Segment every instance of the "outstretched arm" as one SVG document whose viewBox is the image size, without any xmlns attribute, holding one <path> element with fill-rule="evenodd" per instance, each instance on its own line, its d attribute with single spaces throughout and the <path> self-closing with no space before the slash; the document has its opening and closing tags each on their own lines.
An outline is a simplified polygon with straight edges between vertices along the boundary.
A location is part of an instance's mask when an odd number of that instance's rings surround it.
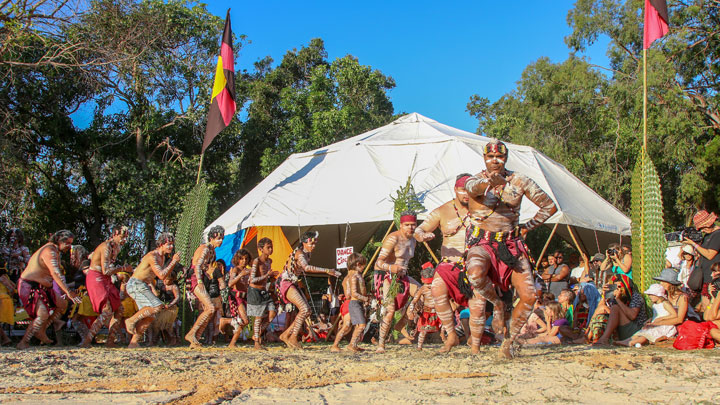
<svg viewBox="0 0 720 405">
<path fill-rule="evenodd" d="M 303 273 L 310 274 L 324 274 L 334 276 L 336 276 L 336 271 L 332 269 L 323 268 L 315 266 L 309 264 L 305 255 L 301 251 L 297 251 L 297 263 L 299 268 Z"/>
<path fill-rule="evenodd" d="M 550 218 L 554 214 L 557 212 L 557 207 L 549 195 L 542 190 L 531 178 L 525 178 L 526 183 L 524 188 L 525 190 L 524 194 L 526 197 L 540 208 L 534 217 L 526 223 L 524 225 L 524 229 L 531 230 L 542 224 Z"/>
<path fill-rule="evenodd" d="M 476 198 L 480 196 L 485 194 L 490 186 L 490 182 L 488 178 L 483 177 L 479 174 L 471 177 L 467 180 L 465 184 L 465 188 L 471 197 Z"/>
<path fill-rule="evenodd" d="M 440 224 L 440 214 L 437 208 L 430 213 L 425 221 L 419 226 L 415 230 L 414 234 L 414 238 L 419 242 L 423 242 L 431 240 L 435 237 L 434 231 Z"/>
<path fill-rule="evenodd" d="M 43 251 L 42 256 L 43 260 L 50 272 L 51 276 L 55 282 L 66 295 L 73 301 L 79 304 L 81 301 L 67 286 L 63 279 L 62 271 L 59 264 L 59 251 L 53 246 L 48 248 Z"/>
</svg>

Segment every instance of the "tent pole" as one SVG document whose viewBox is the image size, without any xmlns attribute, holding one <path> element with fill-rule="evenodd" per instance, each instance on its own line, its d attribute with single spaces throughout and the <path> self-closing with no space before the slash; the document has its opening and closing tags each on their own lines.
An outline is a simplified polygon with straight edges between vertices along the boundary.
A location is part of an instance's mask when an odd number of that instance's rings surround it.
<svg viewBox="0 0 720 405">
<path fill-rule="evenodd" d="M 550 242 L 552 239 L 558 227 L 559 223 L 556 223 L 553 228 L 540 254 L 536 263 L 536 271 L 538 270 L 541 262 L 545 254 Z"/>
<path fill-rule="evenodd" d="M 571 237 L 575 245 L 579 252 L 585 254 L 583 255 L 587 256 L 587 252 L 584 251 L 580 246 L 575 236 L 571 226 L 568 223 L 567 227 Z"/>
<path fill-rule="evenodd" d="M 390 226 L 388 228 L 381 242 L 381 245 L 377 247 L 375 252 L 370 261 L 369 260 L 363 272 L 363 277 L 365 276 L 368 270 L 376 258 L 382 246 L 382 242 L 388 235 L 392 229 L 394 225 L 394 220 L 391 220 Z"/>
</svg>

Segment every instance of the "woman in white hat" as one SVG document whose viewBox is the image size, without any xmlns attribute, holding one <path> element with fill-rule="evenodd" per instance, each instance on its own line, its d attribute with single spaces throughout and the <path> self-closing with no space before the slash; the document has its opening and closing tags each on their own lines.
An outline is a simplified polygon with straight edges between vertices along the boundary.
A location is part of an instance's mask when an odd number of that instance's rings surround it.
<svg viewBox="0 0 720 405">
<path fill-rule="evenodd" d="M 695 268 L 695 252 L 693 247 L 689 245 L 683 245 L 678 255 L 680 260 L 678 280 L 680 281 L 683 287 L 688 287 L 687 283 L 691 273 L 692 273 Z"/>
</svg>

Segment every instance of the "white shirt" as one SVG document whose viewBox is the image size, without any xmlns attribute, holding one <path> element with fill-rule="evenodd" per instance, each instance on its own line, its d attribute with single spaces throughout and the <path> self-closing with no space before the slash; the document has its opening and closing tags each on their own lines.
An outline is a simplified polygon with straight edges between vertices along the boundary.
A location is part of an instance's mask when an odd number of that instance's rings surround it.
<svg viewBox="0 0 720 405">
<path fill-rule="evenodd" d="M 580 277 L 581 277 L 585 270 L 585 267 L 583 266 L 579 266 L 577 267 L 576 267 L 571 270 L 570 277 L 572 277 L 579 281 Z"/>
</svg>

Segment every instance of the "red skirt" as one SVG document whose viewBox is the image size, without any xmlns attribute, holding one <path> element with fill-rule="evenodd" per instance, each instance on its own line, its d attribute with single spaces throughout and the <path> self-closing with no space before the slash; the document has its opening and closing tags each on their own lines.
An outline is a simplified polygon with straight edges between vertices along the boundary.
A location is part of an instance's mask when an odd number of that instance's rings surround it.
<svg viewBox="0 0 720 405">
<path fill-rule="evenodd" d="M 102 310 L 106 303 L 109 303 L 113 312 L 114 312 L 120 307 L 121 303 L 120 294 L 118 289 L 113 284 L 110 276 L 105 275 L 95 270 L 89 270 L 86 276 L 86 288 L 94 311 L 99 314 L 102 313 Z"/>
<path fill-rule="evenodd" d="M 458 286 L 458 279 L 462 269 L 453 262 L 440 262 L 436 268 L 436 274 L 445 282 L 449 296 L 459 305 L 464 307 L 468 307 L 468 299 L 460 290 Z"/>
<path fill-rule="evenodd" d="M 434 310 L 428 312 L 423 312 L 419 318 L 417 322 L 417 331 L 422 332 L 433 333 L 439 331 L 441 326 L 441 321 Z"/>
</svg>

